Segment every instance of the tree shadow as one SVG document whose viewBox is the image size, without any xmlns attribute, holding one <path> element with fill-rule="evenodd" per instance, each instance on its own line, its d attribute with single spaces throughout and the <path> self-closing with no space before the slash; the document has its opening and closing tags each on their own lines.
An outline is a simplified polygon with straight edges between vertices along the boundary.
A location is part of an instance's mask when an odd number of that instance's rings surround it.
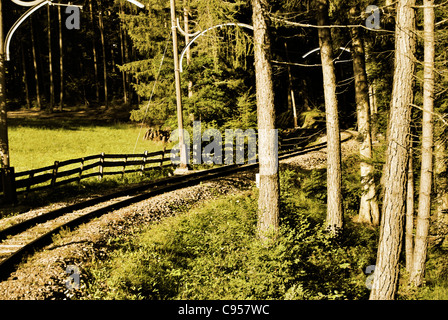
<svg viewBox="0 0 448 320">
<path fill-rule="evenodd" d="M 36 111 L 28 110 L 8 112 L 8 127 L 23 127 L 38 128 L 53 129 L 76 130 L 80 130 L 87 127 L 96 127 L 101 126 L 105 127 L 118 124 L 129 123 L 129 112 L 122 113 L 125 112 L 118 107 L 105 110 L 99 108 L 93 109 L 79 109 L 56 111 L 50 113 L 43 111 Z"/>
</svg>

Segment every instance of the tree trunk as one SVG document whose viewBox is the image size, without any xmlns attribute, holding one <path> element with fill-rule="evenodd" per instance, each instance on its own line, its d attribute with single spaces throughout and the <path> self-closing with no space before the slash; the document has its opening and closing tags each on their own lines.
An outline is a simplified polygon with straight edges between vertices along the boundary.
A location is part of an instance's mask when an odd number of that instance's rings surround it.
<svg viewBox="0 0 448 320">
<path fill-rule="evenodd" d="M 293 124 L 294 128 L 298 128 L 298 118 L 296 106 L 294 93 L 293 86 L 292 75 L 291 71 L 291 67 L 288 63 L 287 69 L 288 73 L 289 87 L 289 95 L 288 99 L 289 107 L 292 111 L 293 117 Z M 284 43 L 287 60 L 287 62 L 290 62 L 289 55 L 287 47 L 287 42 L 285 41 Z"/>
<path fill-rule="evenodd" d="M 335 234 L 342 229 L 343 225 L 342 191 L 341 180 L 341 161 L 340 138 L 340 132 L 338 114 L 338 103 L 336 93 L 336 80 L 333 59 L 331 32 L 329 28 L 319 28 L 318 31 L 322 66 L 326 116 L 327 142 L 327 210 L 326 225 L 329 231 Z M 328 25 L 328 0 L 317 0 L 318 8 L 318 17 L 317 21 L 318 25 Z"/>
<path fill-rule="evenodd" d="M 377 104 L 375 80 L 374 79 L 370 85 L 369 83 L 369 98 L 371 121 L 371 137 L 373 141 L 377 141 L 377 128 L 378 112 L 378 108 Z"/>
<path fill-rule="evenodd" d="M 6 96 L 5 61 L 5 55 L 3 41 L 4 37 L 3 28 L 3 15 L 2 4 L 0 0 L 0 3 L 0 63 L 0 159 L 2 168 L 8 168 L 10 164 L 9 153 L 8 133 L 7 124 L 7 115 Z"/>
<path fill-rule="evenodd" d="M 128 41 L 128 36 L 126 32 L 127 31 L 125 31 L 123 39 L 124 41 L 124 47 L 125 61 L 128 62 L 132 59 L 130 58 L 129 53 L 129 47 L 131 47 L 131 50 L 135 50 L 135 47 L 131 45 L 132 46 L 129 46 Z M 133 79 L 130 73 L 126 73 L 127 80 L 126 78 L 126 80 L 128 84 L 128 88 L 132 82 Z M 132 93 L 136 91 L 128 90 L 128 99 L 131 100 L 132 100 Z"/>
<path fill-rule="evenodd" d="M 414 52 L 415 46 L 414 32 L 415 16 L 414 10 L 415 0 L 398 0 L 395 36 L 395 59 L 394 74 L 387 139 L 387 146 L 385 170 L 383 210 L 382 214 L 376 266 L 370 300 L 385 300 L 394 299 L 398 283 L 399 261 L 402 243 L 403 221 L 405 211 L 407 176 L 407 167 L 409 154 L 409 138 L 411 114 L 410 107 L 413 97 Z"/>
<path fill-rule="evenodd" d="M 92 49 L 93 53 L 94 71 L 95 91 L 96 100 L 99 102 L 99 87 L 98 66 L 98 60 L 96 48 L 95 33 L 95 25 L 93 11 L 93 0 L 91 0 L 90 2 L 89 0 L 90 16 L 91 23 L 92 29 Z"/>
<path fill-rule="evenodd" d="M 63 54 L 63 49 L 62 28 L 62 23 L 61 6 L 58 6 L 58 13 L 59 33 L 59 46 L 60 66 L 60 93 L 59 110 L 61 111 L 63 110 L 64 90 L 64 76 L 63 78 L 64 73 Z"/>
<path fill-rule="evenodd" d="M 254 36 L 255 69 L 256 77 L 256 95 L 257 101 L 259 164 L 260 175 L 258 209 L 258 233 L 261 240 L 264 241 L 270 238 L 278 231 L 279 221 L 279 186 L 278 163 L 278 136 L 275 126 L 274 92 L 273 90 L 271 56 L 271 45 L 267 19 L 268 5 L 268 0 L 252 0 Z"/>
<path fill-rule="evenodd" d="M 447 129 L 442 128 L 438 131 L 442 131 L 439 137 L 436 141 L 435 146 L 435 166 L 436 182 L 437 190 L 436 188 L 437 198 L 437 215 L 438 231 L 438 235 L 443 237 L 444 239 L 446 231 L 445 230 L 448 225 L 447 221 L 448 205 L 448 178 L 447 174 L 448 170 L 448 165 L 446 157 Z"/>
<path fill-rule="evenodd" d="M 124 30 L 123 25 L 121 21 L 120 22 L 120 30 L 119 34 L 121 47 L 121 64 L 123 65 L 127 62 L 125 59 L 124 52 L 124 45 L 125 47 L 124 41 L 124 37 L 126 37 L 125 28 Z M 126 105 L 128 100 L 127 85 L 126 73 L 124 70 L 120 73 L 122 73 L 123 94 L 123 100 Z M 120 14 L 122 15 L 124 14 L 122 2 L 120 0 Z"/>
<path fill-rule="evenodd" d="M 433 121 L 432 117 L 434 100 L 434 68 L 435 52 L 434 29 L 435 18 L 434 15 L 434 0 L 423 0 L 424 7 L 424 73 L 423 96 L 422 142 L 421 178 L 420 178 L 419 201 L 416 228 L 415 245 L 413 259 L 413 266 L 410 279 L 412 284 L 419 286 L 423 283 L 427 251 L 430 213 L 431 209 L 431 195 L 433 162 Z"/>
<path fill-rule="evenodd" d="M 34 30 L 32 17 L 31 19 L 30 17 L 31 33 L 32 52 L 33 56 L 33 63 L 35 74 L 35 79 L 36 95 L 37 105 L 39 110 L 42 110 L 41 98 L 40 94 L 39 81 L 39 76 L 37 60 L 37 55 L 35 43 Z"/>
<path fill-rule="evenodd" d="M 99 7 L 99 26 L 100 34 L 102 49 L 103 74 L 104 82 L 104 100 L 105 106 L 107 109 L 108 105 L 108 95 L 107 74 L 106 52 L 104 34 L 103 15 L 102 11 L 103 9 L 101 3 L 101 1 L 98 1 Z"/>
<path fill-rule="evenodd" d="M 311 110 L 310 103 L 308 97 L 307 83 L 304 77 L 299 82 L 298 87 L 298 91 L 299 101 L 303 102 L 302 103 L 302 106 L 301 111 L 309 111 Z"/>
<path fill-rule="evenodd" d="M 359 218 L 359 222 L 367 223 L 375 226 L 379 225 L 379 209 L 376 195 L 374 177 L 374 166 L 368 162 L 372 160 L 372 145 L 370 119 L 369 92 L 368 93 L 367 76 L 365 66 L 365 53 L 361 30 L 357 28 L 351 28 L 353 67 L 355 83 L 355 95 L 357 107 L 357 118 L 360 146 L 360 155 L 361 161 L 360 166 L 362 187 L 363 191 L 360 201 Z"/>
<path fill-rule="evenodd" d="M 50 84 L 49 82 L 50 87 L 49 106 L 49 111 L 52 112 L 54 107 L 54 87 L 53 74 L 52 59 L 52 55 L 51 34 L 51 12 L 49 4 L 47 7 L 48 23 L 48 28 L 47 32 L 48 38 L 48 43 L 49 57 L 48 61 L 49 65 L 49 74 Z"/>
<path fill-rule="evenodd" d="M 22 69 L 22 77 L 24 86 L 25 94 L 26 99 L 27 109 L 30 109 L 31 108 L 31 104 L 29 92 L 28 79 L 28 75 L 26 67 L 25 55 L 25 51 L 24 46 L 22 43 L 21 49 Z"/>
<path fill-rule="evenodd" d="M 409 153 L 408 172 L 406 207 L 405 232 L 405 257 L 406 269 L 410 275 L 413 261 L 414 241 L 414 235 L 413 237 L 414 229 L 414 182 L 413 161 L 413 157 L 412 146 Z"/>
</svg>

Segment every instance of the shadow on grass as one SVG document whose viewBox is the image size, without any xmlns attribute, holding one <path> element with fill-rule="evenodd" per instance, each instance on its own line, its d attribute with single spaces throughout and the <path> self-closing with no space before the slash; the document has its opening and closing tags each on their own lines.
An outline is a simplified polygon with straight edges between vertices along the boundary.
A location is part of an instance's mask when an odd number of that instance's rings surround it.
<svg viewBox="0 0 448 320">
<path fill-rule="evenodd" d="M 63 111 L 55 110 L 51 113 L 45 110 L 35 110 L 31 109 L 25 110 L 17 110 L 8 112 L 8 126 L 13 127 L 24 126 L 34 128 L 60 129 L 73 130 L 78 130 L 83 127 L 102 126 L 108 126 L 120 124 L 130 123 L 130 114 L 132 106 L 125 104 L 115 104 L 106 109 L 97 106 L 85 107 L 78 106 L 66 107 Z"/>
<path fill-rule="evenodd" d="M 76 130 L 80 130 L 84 128 L 97 127 L 109 127 L 115 125 L 120 125 L 125 124 L 131 122 L 123 122 L 111 120 L 95 119 L 85 118 L 87 119 L 80 119 L 76 118 L 72 119 L 68 119 L 64 117 L 65 118 L 53 118 L 49 119 L 33 118 L 14 118 L 8 119 L 8 127 L 12 128 L 17 127 L 41 128 L 50 129 Z"/>
</svg>

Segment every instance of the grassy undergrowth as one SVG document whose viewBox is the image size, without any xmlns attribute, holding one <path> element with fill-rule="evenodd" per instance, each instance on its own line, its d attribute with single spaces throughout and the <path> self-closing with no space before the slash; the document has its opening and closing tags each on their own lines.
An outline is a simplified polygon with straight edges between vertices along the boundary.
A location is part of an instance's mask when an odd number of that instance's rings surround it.
<svg viewBox="0 0 448 320">
<path fill-rule="evenodd" d="M 183 214 L 168 218 L 157 224 L 143 227 L 139 235 L 115 242 L 116 248 L 105 261 L 93 261 L 85 267 L 83 280 L 85 288 L 81 298 L 90 299 L 366 299 L 369 293 L 365 285 L 366 277 L 364 273 L 365 267 L 374 263 L 377 239 L 377 231 L 351 223 L 347 218 L 345 233 L 338 238 L 331 238 L 325 231 L 322 225 L 325 214 L 325 202 L 320 190 L 325 181 L 322 172 L 299 172 L 283 169 L 281 175 L 281 229 L 276 242 L 262 245 L 256 236 L 257 189 L 252 190 L 210 201 Z"/>
<path fill-rule="evenodd" d="M 404 267 L 401 268 L 402 274 L 406 274 L 399 287 L 398 299 L 407 300 L 448 300 L 448 249 L 445 247 L 430 247 L 428 251 L 428 258 L 426 264 L 425 278 L 423 286 L 419 288 L 410 287 L 407 281 L 409 276 L 404 269 Z"/>
</svg>

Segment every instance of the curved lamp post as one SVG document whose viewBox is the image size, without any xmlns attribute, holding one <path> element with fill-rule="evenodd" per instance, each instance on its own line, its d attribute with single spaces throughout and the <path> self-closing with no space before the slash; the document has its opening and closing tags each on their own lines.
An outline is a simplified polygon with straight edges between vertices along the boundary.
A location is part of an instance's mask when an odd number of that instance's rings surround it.
<svg viewBox="0 0 448 320">
<path fill-rule="evenodd" d="M 227 26 L 234 26 L 243 27 L 249 29 L 253 31 L 253 26 L 247 24 L 241 23 L 223 23 L 225 24 L 221 24 L 213 26 L 201 32 L 196 33 L 196 34 L 192 40 L 188 43 L 181 53 L 180 60 L 180 72 L 183 72 L 182 64 L 183 58 L 185 54 L 188 49 L 198 38 L 202 36 L 206 33 L 212 30 L 217 28 L 221 28 Z"/>
<path fill-rule="evenodd" d="M 10 44 L 13 35 L 18 28 L 29 16 L 42 7 L 48 4 L 52 4 L 52 2 L 48 0 L 38 0 L 36 1 L 32 1 L 33 5 L 30 9 L 25 12 L 13 25 L 8 32 L 5 38 L 4 43 L 5 57 L 6 61 L 10 61 L 10 50 L 9 52 Z M 24 1 L 12 0 L 15 4 L 24 3 Z M 19 5 L 26 6 L 31 6 L 29 5 L 25 5 L 21 4 Z"/>
</svg>

